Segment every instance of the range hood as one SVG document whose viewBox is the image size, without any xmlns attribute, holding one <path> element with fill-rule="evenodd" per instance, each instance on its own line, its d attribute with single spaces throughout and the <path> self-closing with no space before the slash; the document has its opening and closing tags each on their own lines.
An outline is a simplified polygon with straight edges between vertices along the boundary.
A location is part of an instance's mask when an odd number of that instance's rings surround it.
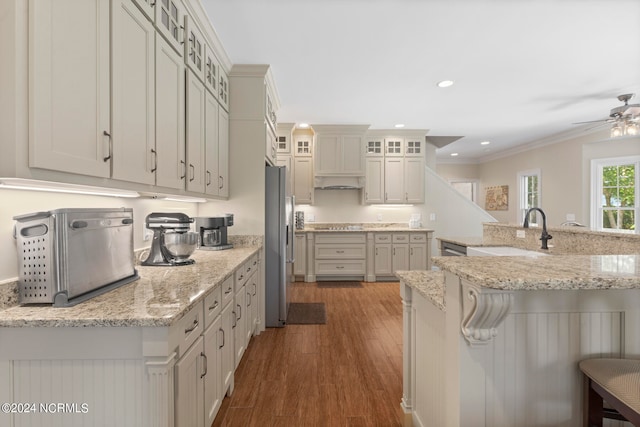
<svg viewBox="0 0 640 427">
<path fill-rule="evenodd" d="M 352 189 L 359 189 L 364 187 L 365 183 L 365 177 L 361 176 L 316 176 L 314 179 L 314 188 L 319 189 L 337 189 L 341 190 Z"/>
</svg>

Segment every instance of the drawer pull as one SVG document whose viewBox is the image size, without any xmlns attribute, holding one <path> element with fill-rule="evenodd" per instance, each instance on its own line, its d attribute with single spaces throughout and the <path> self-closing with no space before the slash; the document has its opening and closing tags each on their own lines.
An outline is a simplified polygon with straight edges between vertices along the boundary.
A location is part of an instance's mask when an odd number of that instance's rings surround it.
<svg viewBox="0 0 640 427">
<path fill-rule="evenodd" d="M 227 294 L 231 293 L 232 290 L 230 286 L 225 292 L 225 294 Z"/>
<path fill-rule="evenodd" d="M 217 300 L 215 301 L 214 301 L 213 305 L 209 307 L 209 311 L 213 310 L 218 307 L 219 303 Z"/>
<path fill-rule="evenodd" d="M 187 334 L 193 331 L 197 328 L 199 323 L 197 318 L 195 319 L 194 320 L 192 326 L 189 328 L 185 329 L 184 333 Z"/>
<path fill-rule="evenodd" d="M 238 280 L 242 280 L 244 277 L 243 273 L 242 275 L 241 273 L 238 279 Z"/>
<path fill-rule="evenodd" d="M 337 250 L 336 253 L 342 254 L 343 252 L 344 254 L 344 250 Z"/>
<path fill-rule="evenodd" d="M 344 266 L 336 266 L 336 269 L 344 269 Z"/>
<path fill-rule="evenodd" d="M 203 352 L 201 352 L 201 355 L 204 359 L 204 367 L 205 367 L 204 371 L 201 375 L 200 378 L 202 378 L 207 375 L 208 369 L 208 360 L 206 354 Z"/>
</svg>

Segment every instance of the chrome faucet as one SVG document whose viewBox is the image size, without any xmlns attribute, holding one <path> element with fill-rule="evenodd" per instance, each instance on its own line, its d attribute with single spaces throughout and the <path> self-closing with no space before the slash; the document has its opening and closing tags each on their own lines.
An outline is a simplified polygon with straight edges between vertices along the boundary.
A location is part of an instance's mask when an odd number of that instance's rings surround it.
<svg viewBox="0 0 640 427">
<path fill-rule="evenodd" d="M 542 233 L 540 239 L 542 241 L 542 245 L 541 249 L 548 250 L 547 244 L 548 240 L 552 239 L 552 236 L 548 234 L 546 226 L 546 215 L 541 209 L 537 207 L 533 207 L 526 212 L 524 221 L 523 228 L 529 228 L 529 216 L 532 211 L 537 211 L 541 213 L 543 221 L 543 228 Z"/>
</svg>

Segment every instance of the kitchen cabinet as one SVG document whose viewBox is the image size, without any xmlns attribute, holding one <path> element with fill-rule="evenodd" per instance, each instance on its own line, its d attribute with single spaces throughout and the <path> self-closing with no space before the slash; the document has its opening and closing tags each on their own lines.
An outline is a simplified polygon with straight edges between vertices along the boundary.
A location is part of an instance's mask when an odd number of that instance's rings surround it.
<svg viewBox="0 0 640 427">
<path fill-rule="evenodd" d="M 276 138 L 278 158 L 282 155 L 288 155 L 292 154 L 292 148 L 293 132 L 295 125 L 294 123 L 278 123 L 276 131 Z"/>
<path fill-rule="evenodd" d="M 424 203 L 424 157 L 391 157 L 385 158 L 384 173 L 385 203 Z"/>
<path fill-rule="evenodd" d="M 374 242 L 375 255 L 374 264 L 374 274 L 377 276 L 389 276 L 393 275 L 395 271 L 404 270 L 426 270 L 431 267 L 428 264 L 428 254 L 427 250 L 428 238 L 427 233 L 421 232 L 414 232 L 412 233 L 375 233 Z"/>
<path fill-rule="evenodd" d="M 265 156 L 270 165 L 276 165 L 277 153 L 277 149 L 276 136 L 270 124 L 265 122 Z"/>
<path fill-rule="evenodd" d="M 313 184 L 313 159 L 310 157 L 294 157 L 294 166 L 293 170 L 294 174 L 293 183 L 293 194 L 295 197 L 296 204 L 313 204 L 314 191 Z"/>
<path fill-rule="evenodd" d="M 385 202 L 385 159 L 382 157 L 367 157 L 365 161 L 366 167 L 365 171 L 366 181 L 365 180 L 364 202 L 372 204 L 381 204 Z"/>
<path fill-rule="evenodd" d="M 218 99 L 222 107 L 225 111 L 229 112 L 229 90 L 230 92 L 229 83 L 229 79 L 227 74 L 224 69 L 223 70 L 221 66 L 219 70 L 218 95 Z"/>
<path fill-rule="evenodd" d="M 246 340 L 245 336 L 246 326 L 246 286 L 243 284 L 236 292 L 234 299 L 234 309 L 235 321 L 233 329 L 234 343 L 234 354 L 235 368 L 237 368 L 246 348 Z"/>
<path fill-rule="evenodd" d="M 195 23 L 194 19 L 187 13 L 184 18 L 185 26 L 184 24 L 186 38 L 184 46 L 184 55 L 185 61 L 188 67 L 198 79 L 204 82 L 205 80 L 205 41 L 204 37 Z"/>
<path fill-rule="evenodd" d="M 154 185 L 158 159 L 155 142 L 155 29 L 152 24 L 130 0 L 113 0 L 112 23 L 112 121 L 112 178 L 120 180 Z"/>
<path fill-rule="evenodd" d="M 203 337 L 199 337 L 196 341 L 178 361 L 175 366 L 176 395 L 175 396 L 175 419 L 176 425 L 183 426 L 204 426 L 204 376 L 206 374 L 203 361 L 204 357 Z"/>
<path fill-rule="evenodd" d="M 230 303 L 226 304 L 221 313 L 221 324 L 222 334 L 220 346 L 221 373 L 222 395 L 231 394 L 233 390 L 234 384 L 235 358 L 234 330 L 235 318 L 234 306 L 232 302 L 234 298 L 231 298 Z M 228 293 L 233 296 L 233 285 Z"/>
<path fill-rule="evenodd" d="M 294 145 L 295 151 L 294 153 L 296 157 L 300 156 L 301 157 L 311 157 L 313 154 L 313 135 L 304 134 L 302 135 L 294 135 Z"/>
<path fill-rule="evenodd" d="M 205 96 L 205 161 L 204 165 L 205 169 L 205 191 L 208 195 L 217 196 L 224 198 L 228 197 L 228 173 L 229 153 L 228 130 L 228 113 L 222 109 L 209 90 L 207 90 Z"/>
<path fill-rule="evenodd" d="M 362 153 L 362 135 L 352 135 L 322 134 L 318 133 L 315 143 L 314 162 L 315 174 L 320 176 L 331 175 L 345 175 L 364 176 L 364 161 Z"/>
<path fill-rule="evenodd" d="M 157 155 L 156 159 L 155 184 L 162 187 L 185 189 L 186 168 L 185 129 L 185 68 L 183 59 L 162 37 L 156 34 L 156 65 L 155 69 L 156 81 L 155 95 L 156 101 L 155 110 L 156 114 L 155 127 L 155 148 Z"/>
<path fill-rule="evenodd" d="M 154 23 L 158 31 L 177 52 L 184 50 L 182 46 L 184 41 L 183 26 L 185 11 L 182 1 L 178 0 L 130 0 L 135 3 L 149 20 Z"/>
<path fill-rule="evenodd" d="M 206 90 L 203 83 L 196 77 L 192 70 L 186 71 L 186 148 L 187 180 L 186 184 L 187 190 L 200 193 L 205 193 L 205 175 L 204 171 L 205 149 L 205 112 Z"/>
<path fill-rule="evenodd" d="M 306 234 L 302 233 L 295 235 L 294 252 L 295 250 L 294 257 L 295 261 L 293 266 L 294 270 L 293 272 L 294 276 L 306 276 Z"/>
<path fill-rule="evenodd" d="M 29 167 L 40 168 L 106 178 L 110 177 L 111 159 L 111 148 L 110 39 L 110 0 L 89 0 L 80 2 L 69 0 L 39 0 L 30 2 L 28 10 L 29 28 L 29 91 L 28 96 L 29 114 Z"/>
<path fill-rule="evenodd" d="M 246 296 L 246 321 L 245 338 L 246 346 L 248 346 L 251 338 L 254 334 L 258 318 L 258 298 L 257 294 L 258 284 L 258 274 L 256 270 L 247 281 L 245 286 Z"/>
<path fill-rule="evenodd" d="M 404 179 L 404 158 L 400 157 L 392 157 L 390 158 L 385 158 L 384 173 L 384 181 L 385 195 L 384 197 L 385 203 L 395 203 L 400 204 L 405 202 Z"/>
<path fill-rule="evenodd" d="M 366 272 L 366 237 L 364 233 L 321 233 L 316 235 L 315 240 L 314 254 L 315 264 L 315 274 L 317 278 L 324 277 L 329 279 L 350 276 L 364 276 Z"/>
<path fill-rule="evenodd" d="M 382 138 L 371 137 L 367 136 L 365 139 L 365 157 L 384 157 L 384 139 Z"/>
<path fill-rule="evenodd" d="M 207 427 L 212 425 L 220 407 L 224 396 L 223 392 L 222 373 L 222 355 L 224 343 L 224 331 L 222 328 L 222 318 L 219 314 L 211 325 L 205 331 L 203 337 L 203 350 L 205 366 L 203 403 L 204 403 L 204 420 L 203 427 Z"/>
<path fill-rule="evenodd" d="M 207 46 L 205 46 L 205 64 L 204 79 L 205 87 L 212 93 L 214 98 L 217 100 L 219 96 L 219 78 L 220 66 L 218 61 L 211 49 Z"/>
<path fill-rule="evenodd" d="M 400 137 L 389 137 L 384 139 L 385 149 L 384 153 L 385 157 L 403 157 L 404 153 L 404 139 Z"/>
</svg>

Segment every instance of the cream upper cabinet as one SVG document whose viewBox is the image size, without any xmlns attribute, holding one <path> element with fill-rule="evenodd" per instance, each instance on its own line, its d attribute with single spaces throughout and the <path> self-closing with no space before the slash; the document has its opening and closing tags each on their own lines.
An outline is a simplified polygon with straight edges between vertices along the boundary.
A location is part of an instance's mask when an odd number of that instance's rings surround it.
<svg viewBox="0 0 640 427">
<path fill-rule="evenodd" d="M 314 161 L 314 172 L 316 176 L 364 176 L 365 172 L 364 151 L 363 147 L 364 135 L 369 126 L 355 125 L 312 125 L 313 130 L 316 132 L 315 139 L 315 145 L 313 153 Z"/>
<path fill-rule="evenodd" d="M 155 146 L 155 30 L 152 24 L 130 0 L 117 0 L 112 2 L 112 84 L 113 118 L 112 139 L 113 149 L 112 177 L 119 180 L 149 184 L 155 184 L 155 173 L 157 169 L 158 155 Z"/>
<path fill-rule="evenodd" d="M 385 186 L 385 193 L 384 197 L 385 203 L 400 204 L 405 202 L 404 185 L 404 159 L 401 157 L 393 157 L 389 158 L 385 158 L 384 174 Z"/>
<path fill-rule="evenodd" d="M 169 188 L 184 189 L 186 176 L 185 139 L 185 69 L 182 57 L 160 36 L 156 33 L 156 106 L 156 118 L 155 147 L 157 155 L 156 185 Z"/>
<path fill-rule="evenodd" d="M 229 178 L 229 115 L 223 108 L 219 108 L 218 115 L 218 178 L 218 196 L 225 198 L 229 197 L 229 187 L 230 183 Z"/>
<path fill-rule="evenodd" d="M 404 157 L 404 183 L 405 203 L 424 203 L 425 197 L 425 185 L 424 181 L 425 177 L 425 173 L 424 169 L 425 165 L 425 161 L 423 157 Z"/>
<path fill-rule="evenodd" d="M 34 0 L 29 3 L 29 35 L 28 39 L 29 63 L 29 166 L 100 177 L 109 177 L 111 164 L 110 136 L 111 132 L 110 63 L 110 0 L 86 0 L 81 2 L 69 0 Z M 72 16 L 74 25 L 64 25 Z"/>
<path fill-rule="evenodd" d="M 158 30 L 177 52 L 183 52 L 184 30 L 183 24 L 185 13 L 184 4 L 179 0 L 152 0 L 155 10 L 155 23 Z"/>
<path fill-rule="evenodd" d="M 389 137 L 384 139 L 385 149 L 384 155 L 388 157 L 402 157 L 404 154 L 404 139 L 400 137 Z"/>
<path fill-rule="evenodd" d="M 293 194 L 295 196 L 296 204 L 312 204 L 314 192 L 313 183 L 313 160 L 309 157 L 294 157 L 294 163 Z"/>
<path fill-rule="evenodd" d="M 220 66 L 217 59 L 211 50 L 207 45 L 205 48 L 205 81 L 204 79 L 205 85 L 211 92 L 216 100 L 219 96 L 218 90 L 219 84 L 219 76 Z"/>
<path fill-rule="evenodd" d="M 295 135 L 294 140 L 294 152 L 295 156 L 304 157 L 311 157 L 313 154 L 313 135 L 308 135 Z"/>
<path fill-rule="evenodd" d="M 203 193 L 205 192 L 205 175 L 204 170 L 205 148 L 205 106 L 206 90 L 203 84 L 190 69 L 186 74 L 186 145 L 187 179 L 186 186 L 188 191 Z"/>
<path fill-rule="evenodd" d="M 229 79 L 227 73 L 220 67 L 219 71 L 218 90 L 218 99 L 222 107 L 228 112 L 229 110 L 229 90 L 230 92 Z"/>
<path fill-rule="evenodd" d="M 219 156 L 219 134 L 218 125 L 219 107 L 217 101 L 208 90 L 205 95 L 205 176 L 205 193 L 213 195 L 218 195 L 219 187 L 218 179 L 219 175 L 219 168 L 218 164 Z"/>
<path fill-rule="evenodd" d="M 205 79 L 205 40 L 202 34 L 196 25 L 193 19 L 190 15 L 186 14 L 184 19 L 185 25 L 185 37 L 184 50 L 185 61 L 187 65 L 193 72 L 196 77 L 204 82 Z"/>
<path fill-rule="evenodd" d="M 384 156 L 385 147 L 383 138 L 366 136 L 365 139 L 365 155 L 368 157 L 380 157 Z"/>
<path fill-rule="evenodd" d="M 366 158 L 366 169 L 365 173 L 366 177 L 364 196 L 364 203 L 379 204 L 384 203 L 385 177 L 384 173 L 385 167 L 385 159 L 381 157 L 372 157 L 370 158 Z"/>
</svg>

